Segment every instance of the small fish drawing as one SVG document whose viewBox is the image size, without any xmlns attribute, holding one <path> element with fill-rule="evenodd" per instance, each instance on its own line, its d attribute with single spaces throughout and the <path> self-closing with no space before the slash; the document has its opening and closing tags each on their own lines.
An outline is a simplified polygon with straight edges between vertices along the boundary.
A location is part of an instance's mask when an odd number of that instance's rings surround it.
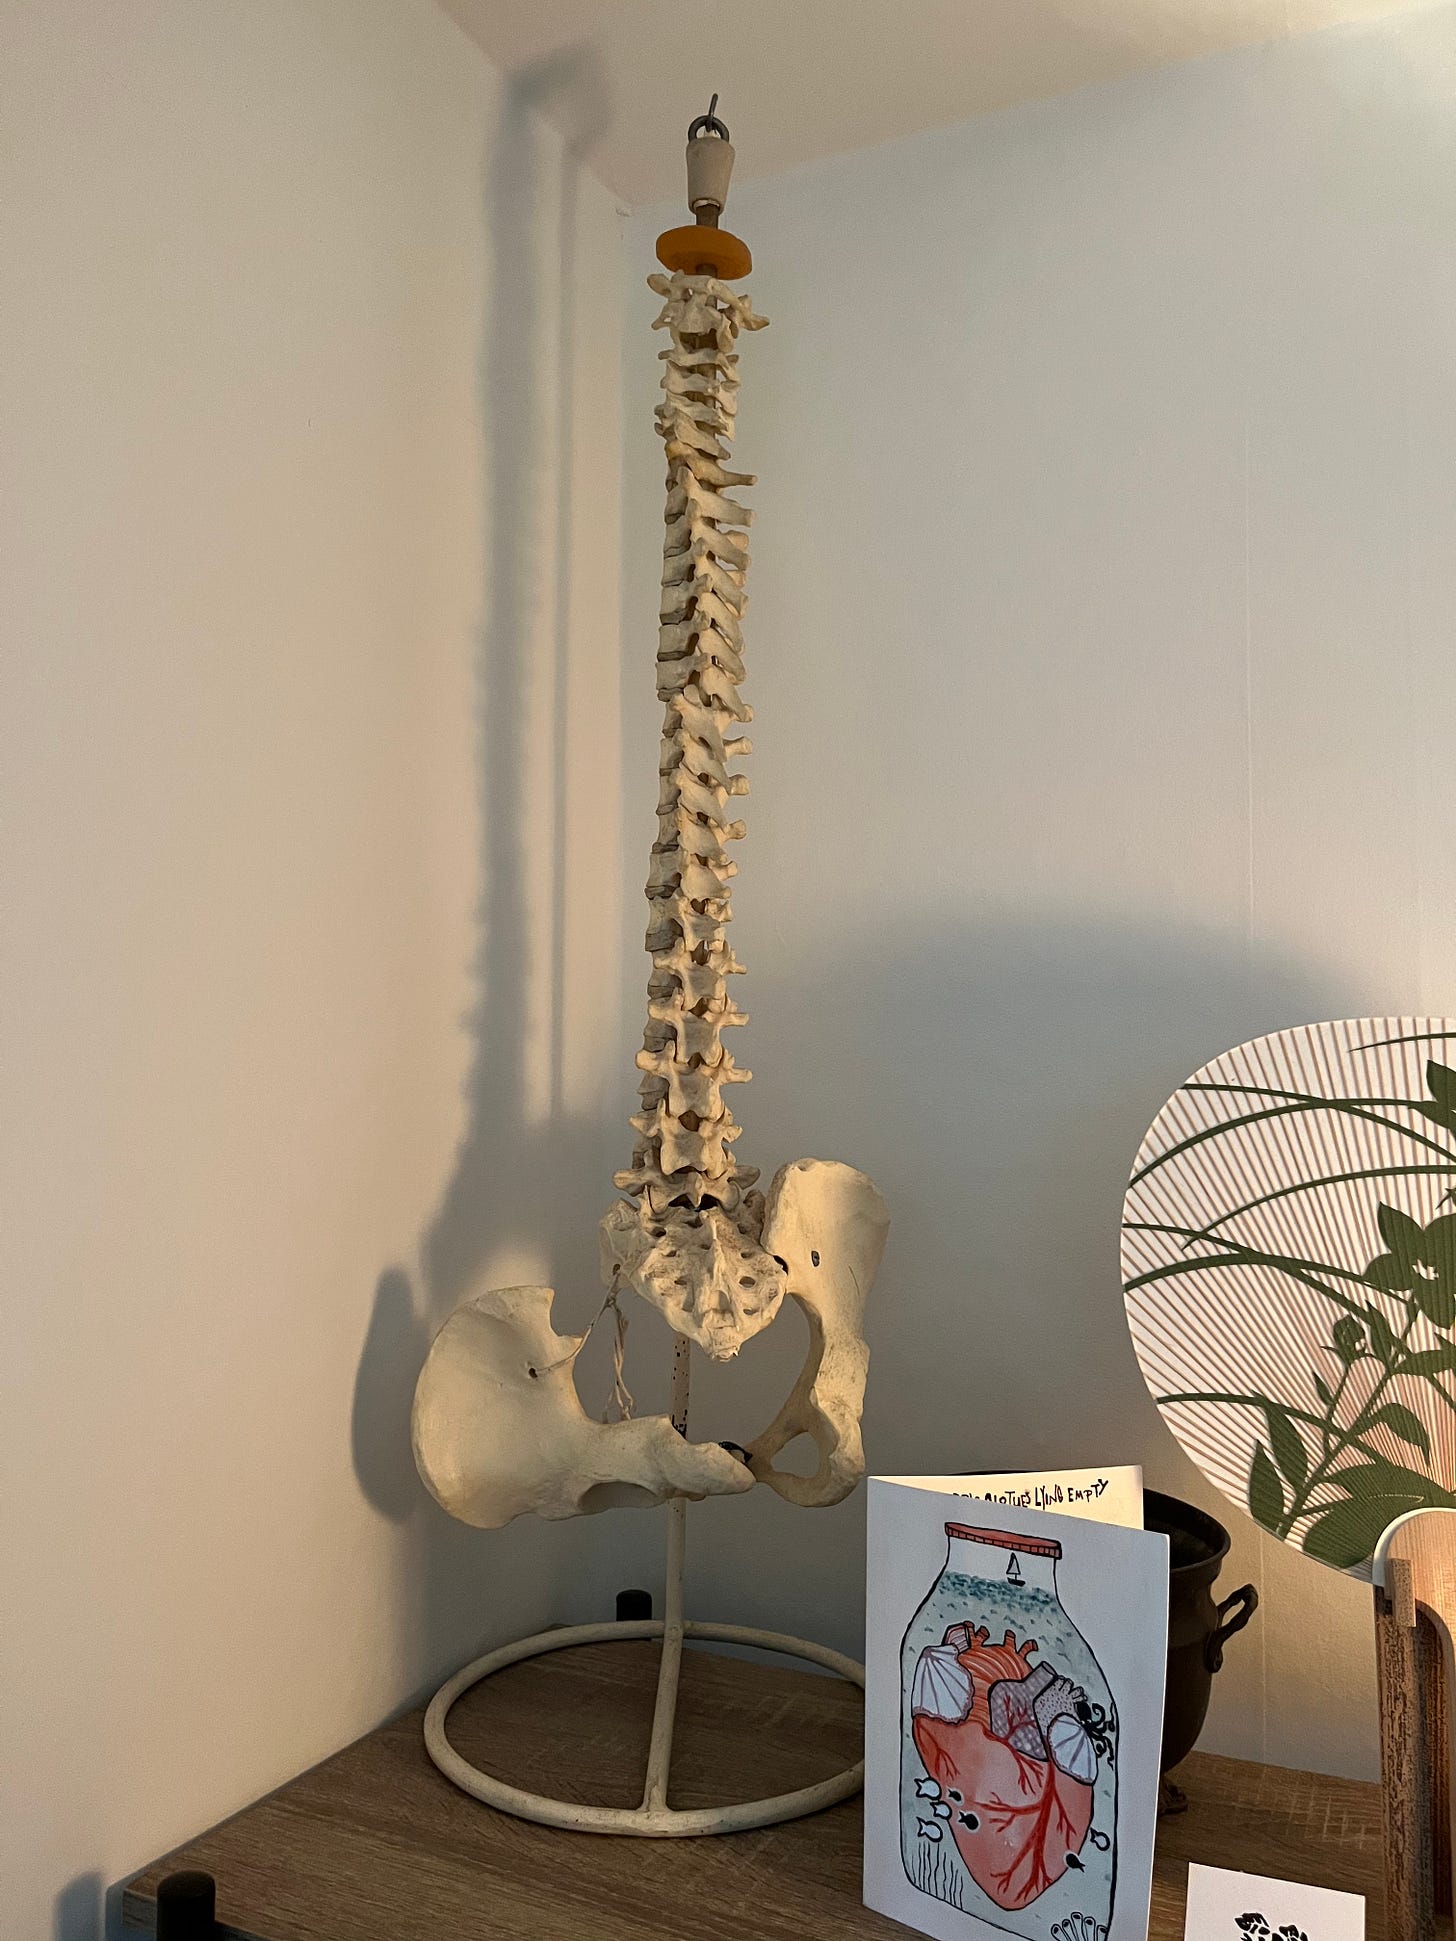
<svg viewBox="0 0 1456 1941">
<path fill-rule="evenodd" d="M 939 1797 L 940 1788 L 935 1780 L 927 1776 L 918 1780 L 916 1786 L 916 1796 L 923 1799 L 934 1799 Z"/>
<path fill-rule="evenodd" d="M 937 1821 L 918 1821 L 918 1836 L 933 1843 L 939 1843 L 942 1838 L 942 1827 Z"/>
<path fill-rule="evenodd" d="M 948 1820 L 951 1816 L 951 1808 L 948 1803 L 941 1801 L 935 1804 L 933 1811 L 937 1818 Z"/>
</svg>

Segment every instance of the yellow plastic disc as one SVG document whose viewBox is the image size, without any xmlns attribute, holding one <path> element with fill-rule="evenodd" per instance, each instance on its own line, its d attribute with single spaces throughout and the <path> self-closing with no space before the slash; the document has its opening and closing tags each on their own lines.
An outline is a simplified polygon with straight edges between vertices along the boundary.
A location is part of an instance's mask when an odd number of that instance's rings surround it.
<svg viewBox="0 0 1456 1941">
<path fill-rule="evenodd" d="M 735 280 L 747 275 L 753 266 L 749 246 L 730 232 L 708 225 L 695 225 L 674 228 L 661 234 L 657 240 L 656 251 L 659 262 L 667 269 L 692 274 L 710 274 L 724 280 Z"/>
</svg>

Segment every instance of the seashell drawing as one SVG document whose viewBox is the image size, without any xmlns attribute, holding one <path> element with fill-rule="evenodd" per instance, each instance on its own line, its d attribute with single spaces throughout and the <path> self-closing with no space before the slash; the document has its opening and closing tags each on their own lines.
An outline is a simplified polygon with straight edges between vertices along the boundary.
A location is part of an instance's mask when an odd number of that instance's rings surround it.
<svg viewBox="0 0 1456 1941">
<path fill-rule="evenodd" d="M 912 1715 L 929 1717 L 951 1723 L 960 1723 L 968 1717 L 972 1708 L 974 1691 L 972 1675 L 959 1661 L 953 1646 L 928 1647 L 922 1651 L 916 1666 L 912 1689 Z"/>
<path fill-rule="evenodd" d="M 1064 1714 L 1053 1719 L 1046 1733 L 1047 1745 L 1056 1766 L 1069 1777 L 1089 1785 L 1096 1779 L 1097 1755 L 1092 1739 L 1080 1720 L 1071 1714 Z"/>
<path fill-rule="evenodd" d="M 1139 1149 L 1124 1205 L 1122 1264 L 1127 1316 L 1142 1374 L 1176 1438 L 1207 1477 L 1273 1534 L 1332 1567 L 1368 1578 L 1372 1552 L 1390 1521 L 1412 1510 L 1456 1507 L 1456 1021 L 1361 1018 L 1308 1026 L 1249 1041 L 1201 1068 L 1163 1107 Z"/>
</svg>

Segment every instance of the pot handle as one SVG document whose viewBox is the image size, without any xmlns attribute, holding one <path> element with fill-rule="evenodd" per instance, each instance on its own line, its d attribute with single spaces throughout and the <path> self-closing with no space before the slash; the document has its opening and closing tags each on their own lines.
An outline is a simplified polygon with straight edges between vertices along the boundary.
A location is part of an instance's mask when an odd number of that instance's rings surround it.
<svg viewBox="0 0 1456 1941">
<path fill-rule="evenodd" d="M 1233 1592 L 1216 1607 L 1217 1625 L 1205 1643 L 1204 1656 L 1205 1664 L 1210 1674 L 1217 1673 L 1222 1667 L 1224 1646 L 1228 1640 L 1246 1626 L 1258 1608 L 1259 1596 L 1254 1585 L 1248 1584 Z"/>
</svg>

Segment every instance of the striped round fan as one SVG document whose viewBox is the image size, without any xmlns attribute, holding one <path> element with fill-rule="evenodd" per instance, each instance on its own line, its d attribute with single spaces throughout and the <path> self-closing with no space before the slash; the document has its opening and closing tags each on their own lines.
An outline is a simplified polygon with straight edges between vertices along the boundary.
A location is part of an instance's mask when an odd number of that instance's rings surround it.
<svg viewBox="0 0 1456 1941">
<path fill-rule="evenodd" d="M 1304 1026 L 1242 1044 L 1198 1071 L 1159 1112 L 1139 1151 L 1124 1205 L 1122 1260 L 1127 1315 L 1143 1376 L 1176 1438 L 1209 1479 L 1272 1533 L 1325 1563 L 1366 1578 L 1380 1534 L 1395 1517 L 1426 1507 L 1456 1508 L 1456 1024 L 1448 1020 L 1366 1019 Z"/>
</svg>

